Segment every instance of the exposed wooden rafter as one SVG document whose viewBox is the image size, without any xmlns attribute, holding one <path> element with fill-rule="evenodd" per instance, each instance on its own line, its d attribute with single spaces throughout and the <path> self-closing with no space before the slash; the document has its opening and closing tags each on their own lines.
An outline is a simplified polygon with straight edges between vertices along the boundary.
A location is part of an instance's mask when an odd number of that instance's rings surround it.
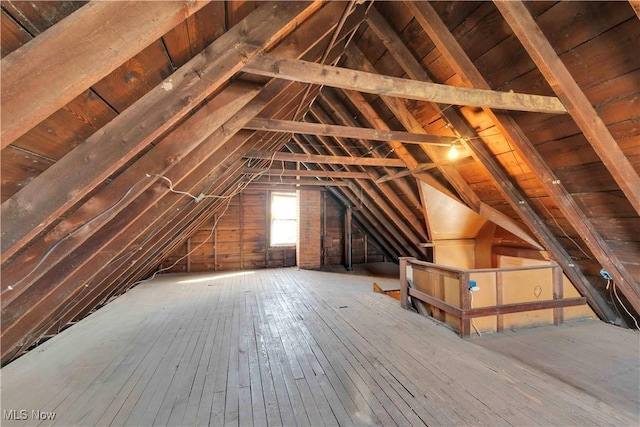
<svg viewBox="0 0 640 427">
<path fill-rule="evenodd" d="M 425 152 L 437 165 L 438 169 L 455 189 L 464 202 L 473 210 L 536 247 L 541 248 L 536 240 L 532 238 L 522 225 L 506 215 L 482 201 L 451 163 L 447 160 L 440 148 L 428 146 L 420 146 Z M 381 96 L 381 98 L 406 129 L 416 132 L 426 132 L 404 104 L 399 99 L 387 96 Z M 355 46 L 350 46 L 348 50 L 349 54 L 346 60 L 347 64 L 355 69 L 361 69 L 371 73 L 376 69 L 368 62 L 362 53 Z M 377 115 L 371 107 L 366 108 L 367 103 L 359 92 L 348 91 L 344 93 L 357 105 L 361 112 L 370 116 L 377 126 L 387 126 L 380 118 L 374 119 Z M 423 70 L 425 80 L 429 79 Z M 447 112 L 452 110 L 447 108 Z"/>
<path fill-rule="evenodd" d="M 56 242 L 56 237 L 68 233 L 69 228 L 90 222 L 94 235 L 103 226 L 115 218 L 124 210 L 133 211 L 128 205 L 156 183 L 157 179 L 146 175 L 167 175 L 177 184 L 181 174 L 189 172 L 184 165 L 189 163 L 192 153 L 202 145 L 207 146 L 209 152 L 214 152 L 229 137 L 217 139 L 219 133 L 214 132 L 224 124 L 230 128 L 229 120 L 235 115 L 245 121 L 251 118 L 264 107 L 266 101 L 262 100 L 249 104 L 260 92 L 260 87 L 244 83 L 234 83 L 175 131 L 162 140 L 133 165 L 111 182 L 106 192 L 99 194 L 96 202 L 73 213 L 62 223 L 55 227 L 47 237 Z M 44 266 L 37 267 L 36 262 L 50 251 L 51 243 L 46 239 L 31 246 L 3 269 L 5 284 L 14 284 L 14 290 L 3 293 L 2 304 L 3 308 L 21 295 L 33 283 L 92 235 L 87 233 L 75 233 L 58 245 L 55 252 L 49 255 Z M 25 277 L 25 271 L 33 271 L 32 273 Z M 103 210 L 112 207 L 105 215 Z M 198 156 L 200 160 L 204 160 L 203 156 Z M 216 142 L 212 144 L 214 137 Z"/>
<path fill-rule="evenodd" d="M 566 107 L 570 114 L 628 199 L 640 215 L 640 177 L 589 101 L 551 45 L 523 3 L 518 0 L 509 1 L 494 1 L 496 6 L 531 57 L 545 78 Z M 636 289 L 639 304 L 636 308 L 640 307 L 640 290 Z"/>
<path fill-rule="evenodd" d="M 410 99 L 459 105 L 467 105 L 509 110 L 563 114 L 567 111 L 557 98 L 551 97 L 477 89 L 463 88 L 433 83 L 408 80 L 337 67 L 333 67 L 304 61 L 287 59 L 267 54 L 259 55 L 243 67 L 243 71 L 264 76 L 358 91 L 363 92 Z"/>
<path fill-rule="evenodd" d="M 300 154 L 295 153 L 273 152 L 260 151 L 252 150 L 246 154 L 246 158 L 275 160 L 295 162 L 329 164 L 348 165 L 373 166 L 398 167 L 406 166 L 402 160 L 396 159 L 365 157 L 336 156 L 326 155 Z"/>
<path fill-rule="evenodd" d="M 403 171 L 397 172 L 397 173 L 384 176 L 376 180 L 376 183 L 382 183 L 388 181 L 397 179 L 411 175 L 416 175 L 414 174 L 422 173 L 427 171 L 438 167 L 438 164 L 434 163 L 427 163 L 423 164 L 420 164 L 414 169 Z"/>
<path fill-rule="evenodd" d="M 418 257 L 422 256 L 421 250 L 414 245 L 414 243 L 406 239 L 403 235 L 411 235 L 404 224 L 404 221 L 400 221 L 396 227 L 385 213 L 385 208 L 388 213 L 389 211 L 384 204 L 380 209 L 377 204 L 380 199 L 370 187 L 366 185 L 365 181 L 361 180 L 359 184 L 355 184 L 348 187 L 345 191 L 341 192 L 353 207 L 359 207 L 366 206 L 366 209 L 355 209 L 361 215 L 378 230 L 383 230 L 386 236 L 385 240 L 395 249 L 392 251 L 398 254 L 415 253 Z M 298 139 L 306 136 L 294 136 L 293 139 L 305 153 L 311 153 L 323 145 L 319 143 L 315 144 L 309 139 L 310 144 L 303 144 Z M 324 149 L 331 152 L 333 150 L 329 144 L 325 144 Z M 329 164 L 329 165 L 320 165 L 329 169 L 336 166 Z M 393 219 L 398 219 L 398 215 L 392 215 Z M 400 229 L 404 229 L 402 233 L 397 232 Z M 318 140 L 324 138 L 320 136 Z"/>
<path fill-rule="evenodd" d="M 146 3 L 136 2 L 124 3 L 93 1 L 79 9 L 69 17 L 1 60 L 2 87 L 1 92 L 2 106 L 1 147 L 5 147 L 59 109 L 184 20 L 204 6 L 206 2 L 179 1 Z M 127 42 L 114 46 L 114 35 Z"/>
<path fill-rule="evenodd" d="M 411 242 L 415 242 L 427 239 L 426 229 L 422 225 L 423 221 L 416 216 L 413 210 L 408 207 L 406 202 L 400 198 L 398 192 L 386 185 L 357 180 L 356 183 L 373 199 L 377 201 L 381 210 L 398 225 L 398 229 L 404 232 Z M 324 103 L 335 112 L 336 118 L 344 124 L 351 126 L 355 125 L 353 119 L 341 103 L 333 97 L 331 90 L 324 90 L 319 102 L 312 107 L 311 112 L 320 123 L 329 123 L 331 119 L 324 110 L 319 107 Z M 352 156 L 358 155 L 358 151 L 340 138 L 334 138 L 343 151 Z M 379 178 L 379 172 L 370 169 L 365 170 L 373 180 Z M 410 199 L 411 195 L 411 189 L 401 185 L 399 189 Z M 327 144 L 328 151 L 336 155 L 336 150 Z M 370 150 L 375 157 L 381 157 L 376 150 Z M 361 140 L 364 150 L 366 142 Z M 384 198 L 379 198 L 378 193 L 382 194 Z M 415 207 L 420 206 L 416 203 Z"/>
<path fill-rule="evenodd" d="M 141 242 L 140 253 L 130 247 L 133 236 L 139 235 L 144 242 L 157 238 L 154 242 L 164 247 L 177 236 L 156 236 L 148 230 L 155 223 L 173 225 L 166 215 L 178 215 L 188 221 L 188 217 L 182 217 L 186 210 L 171 208 L 179 199 L 166 191 L 166 182 L 160 186 L 136 199 L 132 208 L 91 237 L 85 246 L 77 249 L 67 260 L 77 267 L 74 271 L 68 271 L 68 266 L 60 265 L 48 274 L 50 285 L 56 286 L 55 299 L 45 298 L 41 301 L 23 302 L 22 308 L 15 313 L 19 316 L 23 313 L 20 325 L 10 331 L 10 338 L 3 337 L 3 343 L 9 343 L 25 331 L 22 325 L 38 316 L 42 316 L 37 322 L 47 322 L 59 307 L 67 301 L 74 301 L 82 275 L 93 277 L 97 274 L 114 272 L 110 269 L 102 267 L 114 259 L 124 262 L 128 259 L 138 260 L 138 264 L 152 261 L 145 254 L 146 245 Z M 206 182 L 200 183 L 204 177 L 209 177 L 213 169 L 243 145 L 244 151 L 239 154 L 238 161 L 250 146 L 240 144 L 236 137 L 243 138 L 241 127 L 263 107 L 254 105 L 245 115 L 239 114 L 210 137 L 212 143 L 218 144 L 218 149 L 214 151 L 202 145 L 200 152 L 195 151 L 187 162 L 182 161 L 181 167 L 171 171 L 174 175 L 169 175 L 176 184 L 185 185 L 181 180 L 190 179 L 194 187 L 191 191 L 197 194 L 211 184 Z M 270 102 L 275 106 L 292 108 L 289 104 L 302 101 L 285 89 L 292 84 L 281 85 L 282 81 L 276 82 L 273 89 L 261 93 L 261 103 Z M 41 279 L 36 291 L 30 298 L 42 292 L 48 292 Z M 158 197 L 158 189 L 164 189 L 159 192 L 166 200 L 166 206 L 153 198 Z M 279 48 L 289 49 L 290 43 L 280 43 Z M 319 43 L 318 38 L 308 37 L 309 43 Z M 108 248 L 96 249 L 96 244 L 101 245 L 108 244 Z M 309 102 L 316 94 L 312 92 L 309 99 L 303 102 Z M 200 165 L 197 170 L 189 169 L 195 167 L 193 162 Z M 29 339 L 36 339 L 38 335 L 29 335 Z M 33 323 L 37 329 L 42 323 Z M 318 25 L 313 25 L 313 30 L 317 31 Z M 299 39 L 294 44 L 299 47 Z M 188 198 L 182 202 L 190 203 Z M 302 25 L 299 30 L 308 26 Z M 95 249 L 84 249 L 89 246 Z M 225 143 L 227 138 L 233 138 Z M 190 176 L 188 170 L 193 170 Z M 134 232 L 133 226 L 138 227 Z M 90 263 L 87 257 L 91 257 Z M 7 351 L 12 349 L 8 346 Z"/>
<path fill-rule="evenodd" d="M 208 95 L 221 86 L 251 58 L 265 49 L 270 48 L 321 6 L 320 2 L 296 3 L 267 3 L 245 18 L 246 26 L 235 26 L 177 71 L 166 81 L 152 90 L 79 146 L 36 178 L 2 205 L 1 212 L 3 220 L 2 243 L 2 258 L 6 259 L 55 220 L 67 209 L 79 201 L 114 172 L 124 165 L 152 141 L 175 124 Z"/>
<path fill-rule="evenodd" d="M 254 118 L 245 127 L 246 129 L 293 133 L 362 139 L 381 141 L 398 141 L 408 143 L 440 145 L 448 147 L 455 142 L 458 138 L 394 131 L 386 131 L 375 129 L 306 122 L 299 122 L 261 118 Z"/>
<path fill-rule="evenodd" d="M 505 115 L 498 115 L 489 109 L 484 110 L 513 146 L 519 150 L 519 154 L 527 163 L 531 170 L 539 174 L 544 188 L 553 198 L 565 217 L 571 220 L 575 229 L 583 235 L 593 238 L 583 239 L 602 264 L 609 268 L 616 278 L 627 282 L 618 268 L 623 268 L 616 258 L 563 187 L 557 184 L 557 179 L 553 173 L 512 118 Z M 428 3 L 405 3 L 413 11 L 418 21 L 459 76 L 469 84 L 478 87 L 488 87 L 487 83 L 436 13 Z M 603 319 L 614 320 L 616 316 L 604 299 L 593 287 L 571 259 L 565 249 L 561 246 L 543 221 L 539 220 L 538 216 L 527 202 L 513 206 L 522 215 L 530 215 L 529 229 L 540 234 L 544 239 L 545 247 L 559 264 L 580 292 L 589 297 L 590 304 Z M 610 253 L 612 258 L 605 257 L 603 251 Z M 513 196 L 514 200 L 517 196 L 517 192 Z M 600 243 L 591 239 L 597 239 Z"/>
<path fill-rule="evenodd" d="M 270 181 L 266 180 L 258 180 L 253 182 L 257 185 L 261 185 L 264 187 L 271 187 L 275 189 L 280 186 L 286 186 L 294 188 L 299 185 L 306 186 L 311 186 L 315 187 L 319 186 L 340 187 L 348 187 L 349 185 L 348 181 L 326 180 L 322 180 L 302 179 L 298 180 L 286 179 L 280 180 L 274 180 Z"/>
</svg>

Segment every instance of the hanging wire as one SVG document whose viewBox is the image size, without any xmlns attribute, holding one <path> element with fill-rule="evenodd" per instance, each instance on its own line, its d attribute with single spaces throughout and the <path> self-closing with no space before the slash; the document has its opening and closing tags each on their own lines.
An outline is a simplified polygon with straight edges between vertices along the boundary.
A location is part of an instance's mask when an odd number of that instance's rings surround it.
<svg viewBox="0 0 640 427">
<path fill-rule="evenodd" d="M 538 194 L 538 190 L 537 186 L 532 185 L 531 188 L 536 199 L 542 206 L 546 212 L 551 218 L 559 229 L 560 229 L 564 236 L 572 242 L 589 260 L 593 260 L 593 258 L 571 237 L 559 223 L 555 217 L 541 200 Z M 505 138 L 506 141 L 511 151 L 510 151 L 519 168 L 521 172 L 526 178 L 525 183 L 529 182 L 532 178 L 530 176 L 526 175 L 521 164 L 518 159 L 514 150 L 509 140 Z"/>
<path fill-rule="evenodd" d="M 617 293 L 615 281 L 608 278 L 606 288 L 611 293 L 613 290 L 613 294 L 617 300 L 624 310 L 633 320 L 637 330 L 640 330 L 640 327 L 637 320 L 626 307 Z M 614 302 L 614 307 L 621 319 L 623 317 Z M 612 298 L 613 302 L 613 296 Z"/>
<path fill-rule="evenodd" d="M 35 267 L 34 267 L 18 281 L 12 285 L 7 286 L 0 294 L 3 294 L 14 289 L 21 284 L 34 273 L 55 250 L 63 243 L 93 223 L 113 210 L 125 200 L 130 195 L 134 188 L 143 181 L 148 178 L 148 176 L 141 179 L 131 186 L 123 196 L 110 207 L 75 229 L 57 242 L 45 253 Z"/>
<path fill-rule="evenodd" d="M 538 193 L 538 188 L 533 184 L 528 188 L 533 191 L 533 195 L 534 197 L 553 221 L 566 238 L 574 244 L 588 259 L 593 261 L 593 258 L 569 235 L 542 201 Z M 531 176 L 526 174 L 521 163 L 516 155 L 515 151 L 508 138 L 504 138 L 509 148 L 509 152 L 513 157 L 515 162 L 523 176 L 525 176 L 525 185 L 532 179 Z M 486 161 L 492 161 L 494 159 L 485 157 Z"/>
</svg>

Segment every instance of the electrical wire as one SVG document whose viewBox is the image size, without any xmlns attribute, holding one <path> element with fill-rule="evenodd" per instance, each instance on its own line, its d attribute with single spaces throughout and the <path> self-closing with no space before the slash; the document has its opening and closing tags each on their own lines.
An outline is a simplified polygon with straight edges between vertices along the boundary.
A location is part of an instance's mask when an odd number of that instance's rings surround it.
<svg viewBox="0 0 640 427">
<path fill-rule="evenodd" d="M 218 216 L 213 225 L 210 233 L 207 237 L 203 242 L 193 248 L 183 256 L 177 259 L 174 263 L 167 267 L 162 268 L 155 271 L 151 277 L 135 282 L 129 286 L 125 292 L 129 291 L 133 287 L 146 282 L 153 280 L 158 274 L 171 269 L 181 261 L 190 255 L 196 250 L 208 242 L 213 235 L 219 221 L 224 215 L 228 209 L 231 203 L 232 197 L 227 198 L 227 203 L 221 214 Z M 233 196 L 238 195 L 234 194 Z"/>
<path fill-rule="evenodd" d="M 533 189 L 534 196 L 539 203 L 544 209 L 554 222 L 556 226 L 560 229 L 564 236 L 572 242 L 590 261 L 594 259 L 569 235 L 559 223 L 555 217 L 541 200 L 538 194 L 538 190 L 537 186 L 531 186 L 532 191 Z M 521 164 L 518 159 L 516 155 L 515 151 L 510 142 L 506 137 L 504 141 L 506 141 L 511 151 L 510 151 L 523 176 L 527 176 L 525 183 L 531 180 L 531 177 L 526 175 Z"/>
<path fill-rule="evenodd" d="M 273 155 L 268 166 L 265 170 L 255 173 L 248 181 L 236 183 L 236 189 L 231 192 L 231 194 L 223 196 L 204 196 L 201 198 L 207 198 L 226 199 L 227 203 L 221 214 L 219 214 L 213 225 L 210 233 L 204 241 L 193 248 L 183 256 L 179 258 L 171 265 L 155 271 L 153 275 L 149 278 L 135 282 L 127 288 L 125 292 L 137 285 L 152 280 L 160 273 L 169 270 L 202 246 L 212 237 L 218 223 L 227 211 L 230 205 L 232 198 L 239 194 L 250 184 L 269 170 L 273 164 L 276 152 Z M 186 192 L 173 190 L 171 181 L 167 178 L 166 179 L 170 184 L 170 190 L 175 193 L 187 196 L 195 199 L 199 199 Z"/>
<path fill-rule="evenodd" d="M 231 194 L 223 196 L 209 195 L 202 194 L 196 197 L 189 193 L 173 189 L 173 182 L 168 178 L 161 175 L 153 174 L 148 174 L 130 187 L 124 195 L 115 203 L 110 207 L 101 213 L 95 216 L 60 240 L 48 250 L 36 266 L 26 275 L 12 286 L 8 286 L 2 293 L 12 290 L 19 285 L 38 269 L 47 258 L 65 241 L 100 218 L 106 215 L 114 209 L 128 197 L 136 186 L 144 180 L 153 177 L 158 177 L 168 182 L 170 191 L 179 194 L 193 198 L 197 203 L 205 198 L 222 199 L 226 199 L 227 203 L 224 209 L 215 221 L 210 234 L 201 244 L 195 247 L 185 255 L 177 260 L 171 266 L 155 271 L 151 278 L 136 282 L 127 288 L 127 291 L 137 284 L 152 280 L 160 273 L 172 268 L 189 255 L 206 243 L 213 234 L 219 221 L 229 208 L 232 198 L 240 193 L 252 182 L 261 176 L 269 170 L 273 164 L 276 153 L 275 150 L 267 168 L 263 171 L 253 174 L 251 178 L 246 182 L 239 181 Z M 55 316 L 34 332 L 31 333 L 17 345 L 15 350 L 9 360 L 15 359 L 20 353 L 29 338 L 36 336 L 58 322 L 57 332 L 59 333 L 62 325 L 62 321 L 67 308 L 77 300 L 89 288 L 89 284 L 95 276 L 81 287 L 81 289 L 75 297 L 61 308 Z M 107 265 L 119 260 L 134 252 L 141 250 L 143 245 L 149 241 L 152 236 L 151 234 L 139 247 L 124 254 L 110 261 Z M 34 343 L 35 347 L 40 343 L 40 337 Z M 106 298 L 101 301 L 106 301 Z"/>
<path fill-rule="evenodd" d="M 591 256 L 567 233 L 547 207 L 542 201 L 538 193 L 538 188 L 532 184 L 530 188 L 533 192 L 534 197 L 553 221 L 558 228 L 566 238 L 574 244 L 588 259 L 593 261 L 593 257 Z M 504 138 L 514 159 L 523 176 L 526 176 L 525 184 L 531 180 L 531 177 L 526 174 L 517 156 L 513 147 L 507 138 Z M 486 156 L 485 157 L 488 161 L 492 161 L 493 159 Z M 473 138 L 465 138 L 463 139 L 475 139 Z M 483 154 L 477 153 L 482 156 Z"/>
<path fill-rule="evenodd" d="M 110 212 L 126 199 L 136 186 L 149 177 L 149 175 L 146 177 L 141 179 L 130 187 L 126 193 L 116 202 L 110 207 L 101 213 L 95 216 L 91 219 L 68 234 L 57 242 L 48 250 L 35 267 L 31 270 L 21 279 L 14 284 L 9 286 L 1 291 L 0 294 L 3 294 L 14 289 L 21 284 L 36 271 L 53 252 L 64 242 L 79 232 Z"/>
<path fill-rule="evenodd" d="M 640 327 L 637 320 L 630 312 L 623 303 L 617 293 L 615 281 L 613 281 L 609 279 L 607 282 L 607 287 L 605 288 L 609 289 L 610 285 L 612 285 L 613 294 L 614 294 L 619 303 L 627 314 L 632 318 L 635 324 L 637 330 L 640 330 Z M 618 314 L 620 315 L 620 313 L 618 310 Z M 614 306 L 615 308 L 615 303 Z"/>
</svg>

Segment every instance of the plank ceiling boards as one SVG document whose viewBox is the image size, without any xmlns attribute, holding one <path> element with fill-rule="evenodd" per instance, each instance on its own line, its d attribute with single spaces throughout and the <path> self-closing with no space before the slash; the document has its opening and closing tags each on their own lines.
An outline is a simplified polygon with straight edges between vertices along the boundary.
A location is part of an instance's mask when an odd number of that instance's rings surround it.
<svg viewBox="0 0 640 427">
<path fill-rule="evenodd" d="M 297 2 L 217 1 L 126 2 L 2 1 L 0 35 L 2 82 L 1 199 L 2 229 L 2 364 L 22 354 L 34 344 L 87 315 L 186 253 L 224 213 L 238 211 L 243 188 L 265 191 L 275 178 L 287 189 L 299 182 L 328 197 L 345 212 L 351 207 L 354 222 L 390 260 L 409 255 L 428 260 L 431 253 L 422 244 L 432 240 L 419 189 L 420 180 L 437 187 L 499 226 L 493 240 L 506 242 L 499 250 L 555 259 L 602 320 L 633 326 L 633 317 L 640 311 L 640 218 L 638 214 L 640 158 L 640 22 L 637 2 L 405 2 L 393 1 Z M 599 273 L 602 267 L 613 276 L 619 299 Z M 268 258 L 247 252 L 241 258 L 270 265 Z M 453 142 L 462 156 L 452 161 L 446 155 Z"/>
</svg>

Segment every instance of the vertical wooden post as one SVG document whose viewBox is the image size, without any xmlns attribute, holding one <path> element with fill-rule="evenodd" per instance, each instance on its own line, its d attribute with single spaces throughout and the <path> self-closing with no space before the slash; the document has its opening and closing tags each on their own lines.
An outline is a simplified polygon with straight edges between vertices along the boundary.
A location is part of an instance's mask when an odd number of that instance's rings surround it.
<svg viewBox="0 0 640 427">
<path fill-rule="evenodd" d="M 460 273 L 459 283 L 460 301 L 460 306 L 462 313 L 463 318 L 460 319 L 460 336 L 465 338 L 470 336 L 471 323 L 470 319 L 464 318 L 467 311 L 471 309 L 469 289 L 470 278 L 470 274 L 468 272 Z"/>
<path fill-rule="evenodd" d="M 352 231 L 352 207 L 348 206 L 345 213 L 345 266 L 348 272 L 353 270 L 353 264 Z"/>
<path fill-rule="evenodd" d="M 322 236 L 322 255 L 321 264 L 326 266 L 327 262 L 327 254 L 328 250 L 327 239 L 327 194 L 323 192 L 322 199 L 322 232 L 321 230 Z"/>
<path fill-rule="evenodd" d="M 368 262 L 368 236 L 366 233 L 364 236 L 364 263 L 367 264 Z"/>
<path fill-rule="evenodd" d="M 186 271 L 189 272 L 191 272 L 191 238 L 188 238 L 186 243 L 187 259 Z"/>
<path fill-rule="evenodd" d="M 269 267 L 269 256 L 271 252 L 271 234 L 270 229 L 271 231 L 270 225 L 271 211 L 270 196 L 270 192 L 264 190 L 265 198 L 265 202 L 264 202 L 266 206 L 265 210 L 266 214 L 264 218 L 264 223 L 266 232 L 265 241 L 265 250 L 264 267 L 267 268 Z"/>
<path fill-rule="evenodd" d="M 399 257 L 400 273 L 400 299 L 401 307 L 407 310 L 409 306 L 408 297 L 408 291 L 407 268 L 410 265 L 408 260 L 415 259 L 410 257 Z"/>
<path fill-rule="evenodd" d="M 217 241 L 217 237 L 218 231 L 217 227 L 218 219 L 218 214 L 214 214 L 214 221 L 212 226 L 215 226 L 215 230 L 213 232 L 213 243 L 214 265 L 214 271 L 217 271 L 218 262 Z"/>
<path fill-rule="evenodd" d="M 503 272 L 496 272 L 496 305 L 499 306 L 504 304 L 503 297 Z M 504 328 L 504 318 L 502 314 L 497 314 L 497 332 L 502 332 Z"/>
<path fill-rule="evenodd" d="M 432 289 L 432 296 L 440 300 L 444 301 L 444 276 L 436 273 L 429 273 L 430 280 L 433 284 Z M 441 321 L 446 321 L 446 313 L 438 308 L 432 305 L 431 309 L 433 317 Z"/>
<path fill-rule="evenodd" d="M 239 211 L 238 216 L 239 214 L 239 238 L 240 260 L 240 267 L 244 269 L 244 262 L 243 227 L 243 202 L 242 191 L 238 196 Z"/>
<path fill-rule="evenodd" d="M 553 299 L 556 300 L 563 299 L 563 269 L 558 265 L 552 266 Z M 563 323 L 563 318 L 564 310 L 561 306 L 553 309 L 553 317 L 554 325 L 558 326 Z"/>
</svg>

